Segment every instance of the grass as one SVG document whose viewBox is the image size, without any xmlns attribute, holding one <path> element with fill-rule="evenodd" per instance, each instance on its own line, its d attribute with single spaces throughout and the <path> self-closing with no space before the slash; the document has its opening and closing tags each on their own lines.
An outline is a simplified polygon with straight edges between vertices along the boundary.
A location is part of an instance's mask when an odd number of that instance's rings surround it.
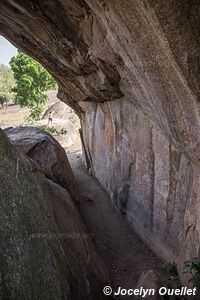
<svg viewBox="0 0 200 300">
<path fill-rule="evenodd" d="M 56 127 L 45 125 L 39 125 L 36 127 L 43 131 L 49 133 L 47 134 L 56 135 L 66 135 L 68 132 L 66 128 L 64 126 L 60 131 L 55 128 Z"/>
<path fill-rule="evenodd" d="M 70 116 L 69 119 L 70 122 L 75 125 L 76 124 L 78 124 L 79 120 L 78 116 L 74 114 L 75 115 Z"/>
</svg>

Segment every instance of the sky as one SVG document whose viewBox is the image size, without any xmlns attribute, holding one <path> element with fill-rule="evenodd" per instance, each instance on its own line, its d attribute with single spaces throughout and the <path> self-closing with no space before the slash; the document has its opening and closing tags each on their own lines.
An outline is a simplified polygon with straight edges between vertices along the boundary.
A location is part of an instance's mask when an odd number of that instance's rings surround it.
<svg viewBox="0 0 200 300">
<path fill-rule="evenodd" d="M 9 64 L 9 62 L 12 56 L 13 57 L 17 52 L 17 48 L 14 47 L 11 43 L 1 36 L 0 37 L 0 64 L 10 65 Z"/>
</svg>

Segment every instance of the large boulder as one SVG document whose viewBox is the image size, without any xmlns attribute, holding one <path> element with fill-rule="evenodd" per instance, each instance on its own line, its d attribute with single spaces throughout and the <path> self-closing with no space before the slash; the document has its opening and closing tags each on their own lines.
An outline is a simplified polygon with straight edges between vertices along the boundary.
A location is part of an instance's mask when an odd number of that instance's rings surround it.
<svg viewBox="0 0 200 300">
<path fill-rule="evenodd" d="M 17 148 L 25 154 L 36 162 L 41 168 L 44 172 L 47 177 L 48 178 L 61 185 L 62 187 L 67 188 L 70 193 L 77 199 L 78 197 L 77 193 L 77 189 L 72 171 L 65 151 L 61 146 L 52 136 L 45 132 L 37 128 L 33 127 L 18 127 L 14 128 L 8 128 L 4 130 L 4 131 Z"/>
<path fill-rule="evenodd" d="M 43 116 L 43 119 L 48 119 L 48 115 L 51 111 L 53 114 L 53 118 L 60 119 L 66 119 L 70 117 L 70 116 L 73 112 L 72 108 L 71 108 L 61 101 L 57 101 L 57 102 L 51 105 L 45 112 Z"/>
<path fill-rule="evenodd" d="M 53 122 L 51 126 L 56 131 L 54 133 L 52 129 L 52 132 L 53 135 L 56 139 L 62 146 L 66 148 L 69 147 L 74 144 L 78 146 L 78 148 L 81 148 L 80 141 L 79 131 L 80 125 L 80 121 L 78 117 L 75 113 L 74 110 L 60 100 L 52 105 L 46 111 L 42 119 L 36 123 L 42 126 L 46 126 L 48 123 L 48 118 L 49 112 L 52 112 L 53 120 Z"/>
<path fill-rule="evenodd" d="M 46 178 L 43 172 L 34 161 L 23 154 L 14 146 L 10 142 L 3 131 L 0 129 L 0 252 L 0 298 L 13 300 L 18 299 L 51 299 L 56 300 L 67 299 L 71 300 L 90 299 L 103 299 L 102 294 L 102 290 L 107 273 L 101 260 L 96 253 L 91 240 L 91 236 L 87 232 L 78 212 L 69 193 L 59 185 Z"/>
</svg>

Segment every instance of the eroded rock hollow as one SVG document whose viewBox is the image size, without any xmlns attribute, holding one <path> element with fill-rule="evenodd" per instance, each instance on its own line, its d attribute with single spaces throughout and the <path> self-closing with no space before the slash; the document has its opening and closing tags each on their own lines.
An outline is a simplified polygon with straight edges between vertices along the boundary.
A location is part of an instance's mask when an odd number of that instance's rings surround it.
<svg viewBox="0 0 200 300">
<path fill-rule="evenodd" d="M 109 193 L 112 200 L 121 212 L 126 215 L 134 229 L 153 250 L 164 259 L 177 261 L 181 265 L 182 261 L 199 255 L 200 237 L 200 164 L 199 55 L 200 51 L 199 34 L 199 10 L 199 1 L 193 0 L 122 0 L 74 0 L 34 1 L 0 0 L 0 33 L 18 47 L 42 63 L 56 79 L 59 85 L 59 98 L 74 108 L 81 120 L 85 154 L 88 166 Z"/>
</svg>

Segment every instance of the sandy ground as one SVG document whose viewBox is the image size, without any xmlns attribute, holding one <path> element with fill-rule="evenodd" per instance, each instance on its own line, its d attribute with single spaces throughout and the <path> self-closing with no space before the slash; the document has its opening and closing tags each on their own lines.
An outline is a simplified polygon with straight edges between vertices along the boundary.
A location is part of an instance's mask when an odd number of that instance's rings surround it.
<svg viewBox="0 0 200 300">
<path fill-rule="evenodd" d="M 154 270 L 158 274 L 162 274 L 162 263 L 141 240 L 133 231 L 125 218 L 115 210 L 107 193 L 93 176 L 89 174 L 81 161 L 81 153 L 76 153 L 68 154 L 68 156 L 78 185 L 80 196 L 80 202 L 79 207 L 80 213 L 84 220 L 89 231 L 94 237 L 94 241 L 97 250 L 103 259 L 109 271 L 111 280 L 110 285 L 115 290 L 120 286 L 124 288 L 134 288 L 142 272 L 148 270 Z M 128 296 L 128 299 L 134 299 L 134 296 Z"/>
<path fill-rule="evenodd" d="M 17 105 L 11 104 L 9 104 L 8 108 L 6 108 L 0 109 L 0 127 L 3 128 L 10 127 L 10 126 L 14 127 L 20 125 L 26 124 L 26 118 L 28 115 L 29 110 L 26 108 L 21 108 Z"/>
</svg>

